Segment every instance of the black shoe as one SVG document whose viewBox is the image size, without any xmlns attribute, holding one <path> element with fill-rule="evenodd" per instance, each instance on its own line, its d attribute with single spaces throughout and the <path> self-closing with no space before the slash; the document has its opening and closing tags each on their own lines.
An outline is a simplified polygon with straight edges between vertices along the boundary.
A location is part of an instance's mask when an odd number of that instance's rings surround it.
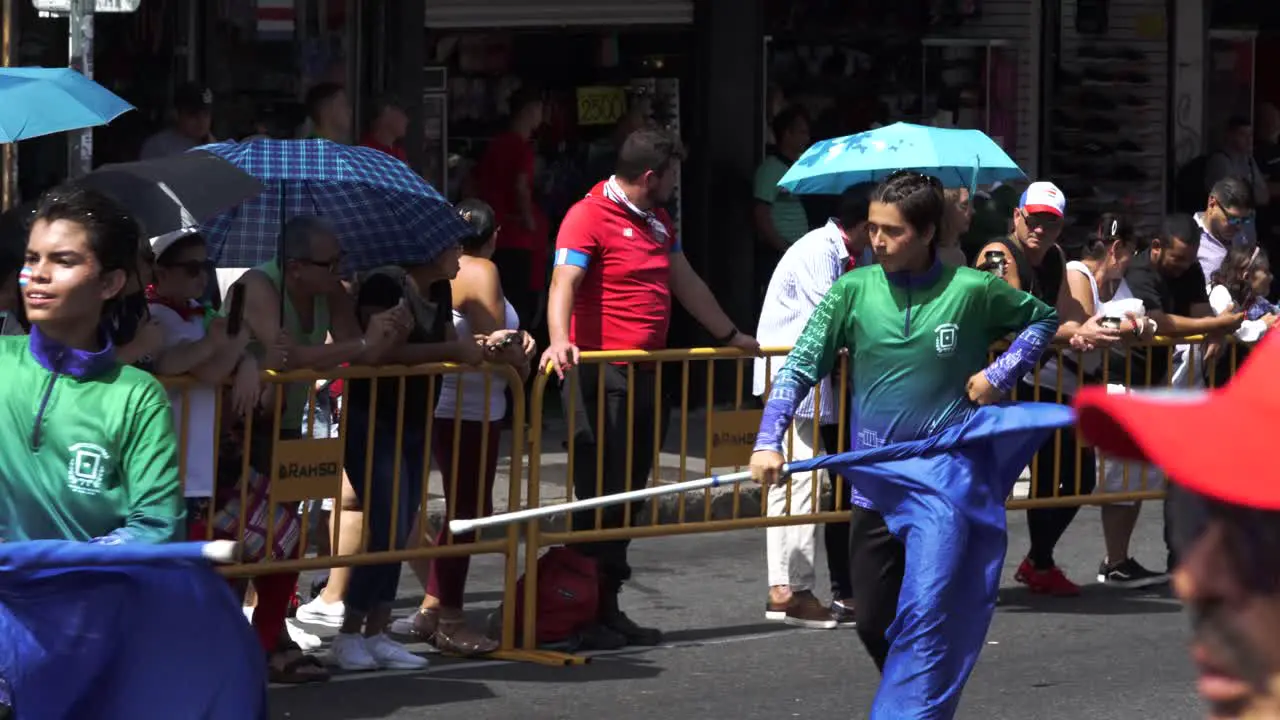
<svg viewBox="0 0 1280 720">
<path fill-rule="evenodd" d="M 626 645 L 650 647 L 660 645 L 663 638 L 661 631 L 653 628 L 645 628 L 638 625 L 623 612 L 619 610 L 601 617 L 601 623 L 604 628 L 623 637 Z"/>
<path fill-rule="evenodd" d="M 1142 148 L 1135 142 L 1128 140 L 1122 140 L 1115 148 L 1116 152 L 1127 154 L 1138 154 L 1142 152 Z"/>
<path fill-rule="evenodd" d="M 593 650 L 597 651 L 606 650 L 616 650 L 625 647 L 628 643 L 627 638 L 620 633 L 602 625 L 592 625 L 578 633 L 574 650 Z"/>
<path fill-rule="evenodd" d="M 1127 107 L 1138 108 L 1142 108 L 1148 106 L 1148 101 L 1135 95 L 1127 95 L 1119 99 L 1119 103 Z"/>
<path fill-rule="evenodd" d="M 1104 561 L 1100 564 L 1097 577 L 1098 582 L 1113 587 L 1129 589 L 1142 588 L 1162 584 L 1168 582 L 1168 575 L 1164 573 L 1158 573 L 1145 568 L 1131 557 L 1123 561 L 1109 565 Z"/>
<path fill-rule="evenodd" d="M 1132 62 L 1138 62 L 1146 59 L 1146 55 L 1140 51 L 1129 47 L 1114 49 L 1113 53 L 1116 58 Z"/>
<path fill-rule="evenodd" d="M 1117 74 L 1114 79 L 1117 81 L 1130 84 L 1144 85 L 1150 82 L 1149 76 L 1143 73 L 1135 71 L 1126 71 Z"/>
<path fill-rule="evenodd" d="M 603 583 L 600 592 L 600 625 L 624 637 L 627 645 L 642 646 L 650 647 L 660 645 L 662 641 L 662 632 L 656 629 L 641 627 L 629 618 L 619 607 L 618 596 L 619 590 L 609 587 L 607 583 Z"/>
<path fill-rule="evenodd" d="M 833 600 L 830 607 L 831 616 L 836 622 L 838 627 L 856 627 L 857 624 L 855 610 L 853 606 L 847 606 L 839 600 Z"/>
</svg>

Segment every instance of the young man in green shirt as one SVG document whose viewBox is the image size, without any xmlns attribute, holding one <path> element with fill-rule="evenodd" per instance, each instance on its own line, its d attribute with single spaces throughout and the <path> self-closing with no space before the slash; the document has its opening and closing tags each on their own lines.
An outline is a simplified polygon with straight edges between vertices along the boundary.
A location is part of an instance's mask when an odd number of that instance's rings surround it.
<svg viewBox="0 0 1280 720">
<path fill-rule="evenodd" d="M 784 464 L 783 441 L 800 402 L 820 379 L 830 374 L 842 349 L 849 353 L 852 371 L 851 447 L 868 463 L 850 462 L 839 469 L 852 485 L 851 570 L 859 636 L 884 675 L 870 717 L 874 720 L 942 720 L 953 716 L 964 684 L 978 657 L 992 616 L 1006 541 L 1004 499 L 1041 438 L 1042 427 L 1070 414 L 1041 406 L 1009 415 L 1005 409 L 982 409 L 999 401 L 1036 362 L 1058 329 L 1056 310 L 988 274 L 968 268 L 944 267 L 937 257 L 937 234 L 944 212 L 943 190 L 938 179 L 903 170 L 890 176 L 872 194 L 867 228 L 878 264 L 856 269 L 838 278 L 814 312 L 776 378 L 765 407 L 751 463 L 752 473 L 764 483 L 777 484 Z M 1016 332 L 1009 349 L 988 366 L 987 354 L 992 342 Z M 915 461 L 912 469 L 870 468 Z M 993 442 L 1024 434 L 996 448 Z"/>
<path fill-rule="evenodd" d="M 166 391 L 149 373 L 118 363 L 106 328 L 111 324 L 130 273 L 134 273 L 140 235 L 136 222 L 110 200 L 94 191 L 65 186 L 49 191 L 36 210 L 19 279 L 31 335 L 0 337 L 0 370 L 7 388 L 0 396 L 0 423 L 9 428 L 0 447 L 0 541 L 57 539 L 106 543 L 166 543 L 181 537 L 184 513 L 176 437 Z"/>
</svg>

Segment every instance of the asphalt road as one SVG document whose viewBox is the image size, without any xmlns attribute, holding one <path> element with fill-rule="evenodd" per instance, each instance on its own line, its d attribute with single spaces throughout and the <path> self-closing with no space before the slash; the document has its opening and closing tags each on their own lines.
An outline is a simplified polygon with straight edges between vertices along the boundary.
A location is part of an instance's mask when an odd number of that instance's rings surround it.
<svg viewBox="0 0 1280 720">
<path fill-rule="evenodd" d="M 381 673 L 339 676 L 325 686 L 276 688 L 271 691 L 272 717 L 296 720 L 378 719 L 413 720 L 652 720 L 656 717 L 760 720 L 786 718 L 865 718 L 877 684 L 877 674 L 851 630 L 801 631 L 764 621 L 763 535 L 762 531 L 641 541 L 632 546 L 638 580 L 622 598 L 634 618 L 666 629 L 667 646 L 599 655 L 590 665 L 567 668 L 446 659 L 436 655 L 426 673 Z M 982 658 L 965 691 L 959 717 L 971 720 L 1132 719 L 1191 720 L 1202 716 L 1193 689 L 1194 675 L 1185 651 L 1186 624 L 1167 592 L 1119 592 L 1091 584 L 1102 547 L 1097 509 L 1084 509 L 1059 549 L 1058 561 L 1077 582 L 1090 581 L 1079 599 L 1050 599 L 1031 596 L 1012 583 L 1013 568 L 1026 550 L 1026 528 L 1022 512 L 1011 515 L 1011 541 L 1001 602 Z M 496 605 L 499 572 L 491 558 L 473 564 L 470 605 L 480 619 Z M 1149 512 L 1133 543 L 1138 559 L 1154 567 L 1164 559 L 1158 513 Z M 417 601 L 407 572 L 402 589 L 406 614 Z"/>
</svg>

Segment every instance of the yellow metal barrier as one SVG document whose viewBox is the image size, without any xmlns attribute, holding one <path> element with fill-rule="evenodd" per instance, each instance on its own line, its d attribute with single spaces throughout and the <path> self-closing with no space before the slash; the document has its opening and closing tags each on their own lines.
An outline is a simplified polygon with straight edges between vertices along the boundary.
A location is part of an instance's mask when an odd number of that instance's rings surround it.
<svg viewBox="0 0 1280 720">
<path fill-rule="evenodd" d="M 537 559 L 541 548 L 554 545 L 848 520 L 847 486 L 839 475 L 815 472 L 799 494 L 793 477 L 774 492 L 783 494 L 781 507 L 769 512 L 769 493 L 747 483 L 717 495 L 710 490 L 624 509 L 609 520 L 603 507 L 549 525 L 509 526 L 501 533 L 454 545 L 446 527 L 458 514 L 459 483 L 482 480 L 461 477 L 461 458 L 478 453 L 481 479 L 493 444 L 501 441 L 485 417 L 478 443 L 462 444 L 462 409 L 466 383 L 456 382 L 459 397 L 453 418 L 435 418 L 433 405 L 440 378 L 483 371 L 486 398 L 496 378 L 511 387 L 512 417 L 525 418 L 525 394 L 518 373 L 508 365 L 473 369 L 444 364 L 415 367 L 352 368 L 316 373 L 265 373 L 271 411 L 265 428 L 261 416 L 244 418 L 245 447 L 233 458 L 223 457 L 221 443 L 212 448 L 213 475 L 238 489 L 208 505 L 204 536 L 212 539 L 218 510 L 237 500 L 241 509 L 253 507 L 250 478 L 266 479 L 265 527 L 252 528 L 242 511 L 233 537 L 243 541 L 256 531 L 268 557 L 223 569 L 229 578 L 486 554 L 504 557 L 501 649 L 489 657 L 557 665 L 585 662 L 581 657 L 536 649 Z M 790 348 L 766 348 L 758 358 L 733 349 L 699 349 L 583 354 L 580 367 L 560 386 L 566 421 L 563 489 L 545 493 L 557 483 L 547 470 L 559 465 L 544 426 L 549 374 L 533 381 L 527 491 L 523 482 L 525 425 L 515 422 L 511 436 L 507 501 L 494 509 L 499 512 L 562 502 L 656 484 L 675 482 L 743 468 L 748 463 L 761 415 L 759 401 L 746 398 L 746 384 L 759 362 L 768 378 Z M 340 554 L 344 477 L 353 383 L 370 382 L 367 417 L 377 420 L 389 386 L 395 399 L 390 525 L 384 550 L 371 551 L 367 523 L 356 553 Z M 1029 467 L 1029 474 L 1010 499 L 1009 509 L 1142 501 L 1162 497 L 1164 488 L 1148 481 L 1145 466 L 1134 484 L 1126 466 L 1121 487 L 1086 492 L 1087 468 L 1104 477 L 1108 460 L 1075 442 L 1074 429 L 1060 431 Z M 1124 386 L 1164 384 L 1167 378 L 1152 378 L 1161 352 L 1170 368 L 1177 341 L 1152 342 L 1142 362 L 1103 352 L 1096 378 L 1071 352 L 1055 348 L 1037 371 L 1039 382 L 1021 385 L 1012 396 L 1020 400 L 1056 401 L 1086 383 L 1113 381 Z M 186 378 L 164 378 L 165 384 L 183 400 L 176 424 L 181 443 L 180 470 L 185 482 L 194 432 L 224 436 L 228 411 L 221 391 L 214 393 L 212 430 L 196 417 L 197 393 L 212 391 Z M 303 554 L 309 546 L 311 503 L 333 501 L 333 553 L 310 557 L 273 557 L 280 517 L 302 510 L 296 545 Z M 317 384 L 325 380 L 344 380 L 339 428 L 333 437 L 314 439 L 315 416 L 302 426 L 302 409 L 285 402 L 290 384 L 305 384 L 309 407 L 316 405 Z M 816 425 L 808 438 L 789 433 L 786 455 L 845 451 L 848 440 L 848 362 L 843 357 L 835 374 L 836 433 L 826 446 Z M 428 542 L 429 494 L 435 424 L 452 420 L 452 433 L 442 433 L 451 467 L 441 469 L 441 494 L 448 498 L 442 544 Z M 418 535 L 399 548 L 406 442 L 422 449 L 421 482 L 411 517 L 421 518 Z M 389 430 L 365 427 L 361 510 L 367 519 L 371 510 L 375 455 L 386 447 Z M 406 437 L 406 401 L 426 404 L 424 437 Z M 715 406 L 716 379 L 727 367 L 736 390 L 728 408 Z M 521 637 L 515 638 L 518 578 L 521 558 L 526 572 Z M 612 439 L 595 435 L 610 412 L 619 431 Z M 664 458 L 663 445 L 668 432 L 677 432 L 678 455 Z M 690 404 L 695 379 L 705 386 L 703 403 Z M 1230 373 L 1238 366 L 1240 347 L 1228 345 Z M 485 514 L 484 493 L 479 491 L 473 517 Z M 1061 477 L 1064 458 L 1072 460 L 1069 481 Z M 1209 372 L 1209 386 L 1218 383 L 1216 364 Z M 1191 354 L 1189 379 L 1199 374 Z M 820 385 L 814 407 L 824 403 Z"/>
<path fill-rule="evenodd" d="M 769 370 L 790 348 L 764 348 L 759 359 L 737 350 L 702 348 L 686 350 L 587 352 L 560 386 L 566 425 L 564 487 L 545 500 L 558 503 L 745 469 L 761 418 L 760 402 L 744 400 L 744 389 L 757 361 Z M 769 493 L 751 485 L 734 485 L 718 497 L 709 489 L 677 497 L 663 510 L 657 500 L 647 508 L 629 506 L 607 518 L 604 507 L 527 528 L 523 647 L 535 647 L 536 561 L 539 551 L 546 546 L 777 526 L 848 521 L 847 488 L 838 474 L 823 481 L 817 474 L 806 482 L 805 512 L 793 512 L 795 478 L 774 491 L 786 493 L 782 511 L 769 514 Z M 1077 442 L 1074 427 L 1058 431 L 1032 463 L 1007 504 L 1010 509 L 1137 502 L 1163 497 L 1163 485 L 1149 480 L 1147 467 L 1122 466 L 1120 487 L 1107 488 L 1103 482 L 1109 461 Z M 1140 387 L 1167 385 L 1171 378 L 1154 374 L 1161 364 L 1171 371 L 1178 347 L 1196 346 L 1201 338 L 1177 340 L 1158 339 L 1146 345 L 1144 359 L 1134 360 L 1135 346 L 1088 355 L 1100 366 L 1089 372 L 1079 353 L 1054 347 L 1033 373 L 1038 382 L 1021 382 L 1012 399 L 1051 402 L 1068 399 L 1076 388 L 1096 383 Z M 552 484 L 545 474 L 554 464 L 543 424 L 549 373 L 534 379 L 531 406 L 529 507 L 539 507 Z M 835 447 L 824 446 L 817 426 L 805 446 L 818 454 L 847 449 L 848 358 L 842 357 L 835 376 L 838 388 Z M 695 363 L 700 365 L 705 392 L 701 437 L 695 435 L 690 397 Z M 679 399 L 674 420 L 678 454 L 664 463 L 662 449 L 668 423 L 665 394 Z M 730 408 L 715 407 L 715 379 L 728 364 L 736 392 Z M 611 414 L 613 426 L 625 426 L 625 431 L 602 439 L 598 431 Z M 1192 382 L 1199 375 L 1198 354 L 1189 352 L 1186 377 Z M 787 460 L 798 459 L 795 423 L 788 434 Z M 1232 341 L 1227 347 L 1231 374 L 1238 365 L 1240 346 Z M 1060 478 L 1065 453 L 1072 462 L 1069 483 Z M 1217 364 L 1208 371 L 1208 386 L 1219 384 Z M 691 440 L 700 439 L 702 453 L 691 452 Z M 1097 488 L 1086 488 L 1088 476 L 1095 476 Z M 813 406 L 822 407 L 821 385 Z M 645 441 L 642 447 L 633 441 L 639 432 Z M 673 383 L 679 393 L 663 393 Z M 1041 483 L 1046 470 L 1053 478 Z M 640 452 L 648 462 L 636 462 Z"/>
<path fill-rule="evenodd" d="M 453 418 L 435 418 L 436 384 L 443 378 L 483 372 L 483 397 L 489 398 L 496 378 L 511 388 L 511 417 L 524 418 L 526 402 L 522 379 L 510 365 L 487 365 L 480 369 L 442 364 L 412 367 L 350 368 L 323 372 L 266 373 L 262 378 L 268 389 L 269 427 L 263 428 L 263 417 L 250 415 L 243 420 L 244 447 L 232 461 L 225 456 L 229 409 L 222 393 L 188 378 L 161 378 L 180 403 L 176 424 L 180 440 L 179 473 L 186 483 L 194 425 L 210 432 L 196 443 L 215 442 L 209 454 L 217 489 L 204 517 L 187 519 L 189 523 L 203 523 L 205 539 L 214 538 L 216 521 L 238 502 L 238 527 L 229 535 L 243 546 L 254 531 L 265 556 L 223 568 L 223 575 L 242 578 L 310 570 L 406 562 L 416 563 L 452 557 L 494 554 L 504 557 L 503 618 L 499 649 L 485 657 L 557 665 L 579 663 L 582 659 L 561 653 L 517 648 L 515 639 L 520 530 L 517 525 L 467 543 L 454 544 L 447 522 L 456 517 L 476 517 L 485 514 L 487 460 L 494 443 L 500 443 L 485 400 L 478 442 L 463 445 L 463 410 L 467 383 L 455 381 L 456 399 Z M 353 384 L 369 383 L 362 469 L 363 481 L 359 494 L 365 524 L 357 552 L 340 555 L 344 481 L 349 422 L 353 413 Z M 300 512 L 296 541 L 281 543 L 298 549 L 293 555 L 307 554 L 312 503 L 333 501 L 333 552 L 312 557 L 278 557 L 279 525 Z M 307 408 L 315 408 L 318 385 L 327 380 L 343 380 L 339 431 L 331 437 L 315 438 L 316 414 L 303 421 L 304 408 L 286 405 L 289 385 L 306 385 Z M 494 509 L 499 512 L 519 509 L 524 493 L 523 470 L 524 422 L 513 423 L 506 502 Z M 430 536 L 428 521 L 433 452 L 451 459 L 451 467 L 441 469 L 442 494 L 448 499 L 439 545 Z M 373 508 L 375 459 L 384 469 L 386 458 L 374 456 L 393 451 L 389 508 Z M 383 550 L 370 551 L 370 512 L 385 510 L 390 518 Z M 402 548 L 396 538 L 405 534 L 400 509 L 404 502 L 414 502 L 418 533 Z M 480 482 L 476 506 L 461 514 L 457 501 L 460 482 Z M 479 455 L 477 477 L 460 477 L 463 456 Z M 392 417 L 377 410 L 380 397 L 384 405 L 391 394 L 395 399 L 394 427 L 378 426 Z M 252 509 L 264 505 L 265 527 L 250 525 Z M 421 460 L 421 477 L 407 478 L 405 465 Z M 405 422 L 406 411 L 425 414 L 425 426 Z M 254 478 L 266 481 L 265 499 L 254 499 Z M 420 489 L 410 501 L 401 487 L 420 480 Z M 436 423 L 452 423 L 451 431 L 437 433 Z M 431 447 L 437 437 L 453 447 Z M 213 411 L 212 426 L 200 413 Z M 234 461 L 234 470 L 218 465 Z M 407 428 L 425 436 L 406 435 Z"/>
</svg>

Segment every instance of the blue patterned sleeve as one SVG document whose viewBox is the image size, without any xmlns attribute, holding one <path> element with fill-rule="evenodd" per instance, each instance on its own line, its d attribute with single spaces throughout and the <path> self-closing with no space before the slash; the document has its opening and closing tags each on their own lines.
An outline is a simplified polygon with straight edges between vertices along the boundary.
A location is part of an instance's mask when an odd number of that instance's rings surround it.
<svg viewBox="0 0 1280 720">
<path fill-rule="evenodd" d="M 832 370 L 840 349 L 853 349 L 847 339 L 845 328 L 852 309 L 853 286 L 846 276 L 832 286 L 812 314 L 783 366 L 776 375 L 764 408 L 761 423 L 754 447 L 755 451 L 768 450 L 782 453 L 787 430 L 800 403 L 821 378 L 826 377 Z"/>
<path fill-rule="evenodd" d="M 1021 377 L 1033 369 L 1057 332 L 1059 323 L 1056 311 L 1044 302 L 993 277 L 988 284 L 987 303 L 988 319 L 992 329 L 993 342 L 1013 332 L 1017 333 L 1009 348 L 984 370 L 984 375 L 991 384 L 1003 392 L 1010 392 Z"/>
</svg>

